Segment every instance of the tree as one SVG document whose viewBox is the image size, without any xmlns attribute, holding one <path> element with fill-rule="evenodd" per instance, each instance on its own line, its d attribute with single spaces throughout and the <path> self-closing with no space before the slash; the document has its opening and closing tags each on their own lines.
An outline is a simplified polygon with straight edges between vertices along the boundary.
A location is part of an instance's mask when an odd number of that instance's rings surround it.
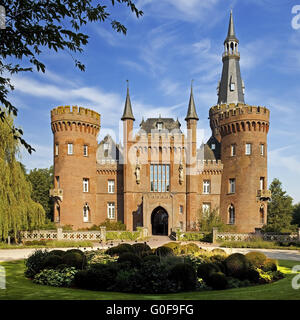
<svg viewBox="0 0 300 320">
<path fill-rule="evenodd" d="M 84 71 L 85 67 L 82 63 L 73 57 L 72 53 L 82 52 L 84 47 L 88 42 L 88 35 L 80 32 L 83 26 L 91 22 L 103 22 L 109 20 L 113 29 L 124 34 L 128 31 L 125 26 L 115 19 L 111 19 L 106 5 L 101 5 L 99 0 L 82 0 L 78 1 L 70 0 L 5 0 L 0 3 L 5 8 L 6 18 L 5 29 L 0 29 L 0 55 L 3 60 L 0 60 L 0 104 L 5 108 L 0 113 L 0 119 L 10 126 L 13 137 L 18 140 L 29 152 L 35 151 L 22 137 L 23 133 L 21 129 L 15 127 L 6 120 L 7 114 L 17 116 L 18 109 L 8 99 L 8 95 L 14 88 L 10 80 L 11 76 L 16 73 L 35 70 L 45 72 L 45 65 L 38 58 L 44 48 L 46 47 L 57 52 L 59 50 L 67 50 L 75 62 L 75 66 Z M 142 11 L 138 10 L 132 0 L 109 0 L 113 6 L 117 3 L 127 5 L 130 9 L 138 18 L 143 15 Z M 5 59 L 11 61 L 19 60 L 22 65 L 15 63 L 4 63 Z"/>
<path fill-rule="evenodd" d="M 53 186 L 53 165 L 49 168 L 41 169 L 36 169 L 31 170 L 27 176 L 32 186 L 32 192 L 31 196 L 34 201 L 42 205 L 45 211 L 46 218 L 53 221 L 53 202 L 49 196 L 49 191 Z"/>
<path fill-rule="evenodd" d="M 11 135 L 11 128 L 13 125 L 13 121 L 11 117 L 6 114 L 6 122 L 0 122 L 0 239 L 7 239 L 10 234 L 16 239 L 19 231 L 37 228 L 44 223 L 45 212 L 42 206 L 32 200 L 31 196 L 32 188 L 24 173 L 24 169 L 16 159 L 19 152 L 20 143 Z"/>
<path fill-rule="evenodd" d="M 292 198 L 288 195 L 286 193 L 282 188 L 282 183 L 276 177 L 272 182 L 269 188 L 272 194 L 271 199 L 268 205 L 268 211 L 267 225 L 263 227 L 263 230 L 267 232 L 274 232 L 278 233 L 294 231 L 295 227 L 291 224 L 292 220 L 293 209 Z"/>
<path fill-rule="evenodd" d="M 300 226 L 300 203 L 299 203 L 295 205 L 294 206 L 293 215 L 293 219 L 292 223 L 298 225 L 299 228 Z"/>
</svg>

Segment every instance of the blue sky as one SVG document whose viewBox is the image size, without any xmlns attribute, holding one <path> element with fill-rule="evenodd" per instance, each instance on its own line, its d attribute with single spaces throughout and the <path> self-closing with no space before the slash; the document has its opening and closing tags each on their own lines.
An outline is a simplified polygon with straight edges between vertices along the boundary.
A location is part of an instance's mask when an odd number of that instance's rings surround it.
<svg viewBox="0 0 300 320">
<path fill-rule="evenodd" d="M 269 182 L 276 177 L 282 181 L 284 187 L 296 203 L 300 201 L 299 183 L 300 179 L 300 137 L 299 133 L 300 69 L 300 29 L 294 29 L 291 24 L 293 16 L 292 8 L 300 2 L 285 0 L 137 0 L 137 8 L 144 10 L 144 16 L 138 20 L 126 7 L 118 5 L 111 10 L 112 17 L 124 23 L 128 29 L 126 37 L 112 30 L 109 23 L 91 24 L 83 30 L 90 35 L 89 43 L 85 48 L 85 52 L 74 56 L 86 65 L 86 71 L 82 72 L 75 68 L 71 56 L 65 52 L 55 53 L 45 50 L 41 58 L 46 64 L 47 70 L 45 74 L 35 72 L 20 74 L 12 78 L 16 89 L 10 97 L 19 109 L 17 123 L 25 130 L 24 138 L 36 148 L 36 152 L 32 155 L 22 152 L 22 161 L 27 169 L 49 167 L 53 160 L 53 140 L 50 124 L 50 109 L 62 105 L 76 105 L 94 109 L 102 115 L 102 126 L 99 140 L 109 133 L 118 138 L 119 127 L 126 94 L 126 79 L 130 80 L 130 92 L 136 128 L 143 117 L 178 117 L 184 128 L 191 80 L 194 79 L 194 96 L 199 118 L 198 127 L 203 130 L 205 143 L 210 135 L 208 116 L 209 108 L 217 103 L 216 87 L 221 75 L 223 44 L 227 32 L 230 8 L 233 8 L 236 33 L 240 41 L 241 69 L 246 88 L 245 101 L 249 104 L 267 106 L 271 111 L 268 145 Z"/>
</svg>

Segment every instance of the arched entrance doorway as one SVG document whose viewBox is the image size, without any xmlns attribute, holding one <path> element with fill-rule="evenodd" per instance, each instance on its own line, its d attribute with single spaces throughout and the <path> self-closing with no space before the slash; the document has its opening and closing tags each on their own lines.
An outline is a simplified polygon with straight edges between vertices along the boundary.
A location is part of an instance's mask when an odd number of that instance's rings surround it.
<svg viewBox="0 0 300 320">
<path fill-rule="evenodd" d="M 157 208 L 153 210 L 151 217 L 152 231 L 152 235 L 168 235 L 168 215 L 167 211 L 163 208 L 161 207 L 157 207 Z"/>
</svg>

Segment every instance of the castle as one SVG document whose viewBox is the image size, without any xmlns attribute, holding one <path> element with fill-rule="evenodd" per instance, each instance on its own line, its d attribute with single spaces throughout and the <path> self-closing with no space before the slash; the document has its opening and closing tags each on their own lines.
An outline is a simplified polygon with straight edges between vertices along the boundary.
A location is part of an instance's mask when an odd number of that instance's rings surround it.
<svg viewBox="0 0 300 320">
<path fill-rule="evenodd" d="M 97 136 L 100 130 L 100 114 L 88 109 L 68 106 L 61 106 L 51 110 L 51 125 L 54 138 L 54 188 L 50 193 L 55 199 L 55 222 L 61 225 L 73 225 L 74 229 L 90 227 L 107 219 L 122 221 L 129 230 L 134 230 L 139 226 L 147 227 L 150 235 L 167 235 L 179 227 L 183 231 L 196 229 L 198 219 L 214 210 L 218 211 L 224 223 L 236 226 L 237 232 L 252 232 L 266 223 L 267 215 L 267 202 L 270 198 L 270 193 L 267 189 L 267 135 L 269 128 L 269 110 L 265 107 L 247 105 L 244 100 L 244 83 L 241 77 L 239 62 L 240 58 L 239 42 L 235 34 L 233 19 L 231 11 L 227 37 L 224 42 L 223 65 L 222 75 L 218 87 L 218 104 L 210 108 L 209 115 L 212 137 L 197 149 L 197 127 L 198 117 L 194 100 L 192 86 L 186 117 L 187 134 L 182 134 L 180 121 L 169 118 L 151 118 L 141 121 L 138 133 L 133 135 L 133 124 L 135 120 L 128 89 L 122 118 L 123 124 L 123 145 L 117 145 L 110 136 L 106 136 L 98 145 Z"/>
</svg>

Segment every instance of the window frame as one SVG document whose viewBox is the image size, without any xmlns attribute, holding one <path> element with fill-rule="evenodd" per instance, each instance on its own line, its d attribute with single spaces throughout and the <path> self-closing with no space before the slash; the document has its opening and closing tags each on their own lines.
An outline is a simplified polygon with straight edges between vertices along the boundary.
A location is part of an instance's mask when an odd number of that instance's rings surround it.
<svg viewBox="0 0 300 320">
<path fill-rule="evenodd" d="M 236 193 L 236 179 L 234 178 L 230 178 L 229 181 L 229 194 L 233 194 Z"/>
<path fill-rule="evenodd" d="M 108 219 L 113 220 L 115 220 L 116 219 L 115 214 L 115 202 L 107 202 L 107 215 Z"/>
<path fill-rule="evenodd" d="M 251 155 L 252 153 L 252 143 L 246 143 L 245 146 L 245 155 Z M 247 148 L 249 145 L 250 149 L 248 150 Z"/>
<path fill-rule="evenodd" d="M 231 144 L 231 149 L 230 153 L 231 157 L 235 157 L 236 155 L 236 144 Z"/>
<path fill-rule="evenodd" d="M 83 191 L 84 193 L 88 193 L 89 191 L 89 178 L 83 178 Z"/>
<path fill-rule="evenodd" d="M 59 154 L 59 143 L 55 143 L 55 156 L 58 156 Z"/>
<path fill-rule="evenodd" d="M 111 179 L 109 179 L 108 182 L 108 193 L 112 194 L 115 193 L 115 180 Z"/>
<path fill-rule="evenodd" d="M 69 155 L 73 155 L 74 153 L 73 142 L 72 144 L 71 142 L 67 144 L 67 154 Z"/>
<path fill-rule="evenodd" d="M 211 180 L 207 179 L 203 180 L 203 194 L 211 194 Z M 207 188 L 208 190 L 208 191 L 206 190 Z"/>
<path fill-rule="evenodd" d="M 260 154 L 261 156 L 265 156 L 265 144 L 261 143 L 260 146 Z"/>
<path fill-rule="evenodd" d="M 84 144 L 86 145 L 83 145 L 83 156 L 88 157 L 88 145 Z"/>
<path fill-rule="evenodd" d="M 170 182 L 170 164 L 154 163 L 150 164 L 150 192 L 157 192 L 162 193 L 169 192 Z"/>
<path fill-rule="evenodd" d="M 85 223 L 90 222 L 90 209 L 88 203 L 84 203 L 86 204 L 83 207 L 83 222 Z M 87 213 L 87 215 L 85 218 L 85 214 Z"/>
</svg>

